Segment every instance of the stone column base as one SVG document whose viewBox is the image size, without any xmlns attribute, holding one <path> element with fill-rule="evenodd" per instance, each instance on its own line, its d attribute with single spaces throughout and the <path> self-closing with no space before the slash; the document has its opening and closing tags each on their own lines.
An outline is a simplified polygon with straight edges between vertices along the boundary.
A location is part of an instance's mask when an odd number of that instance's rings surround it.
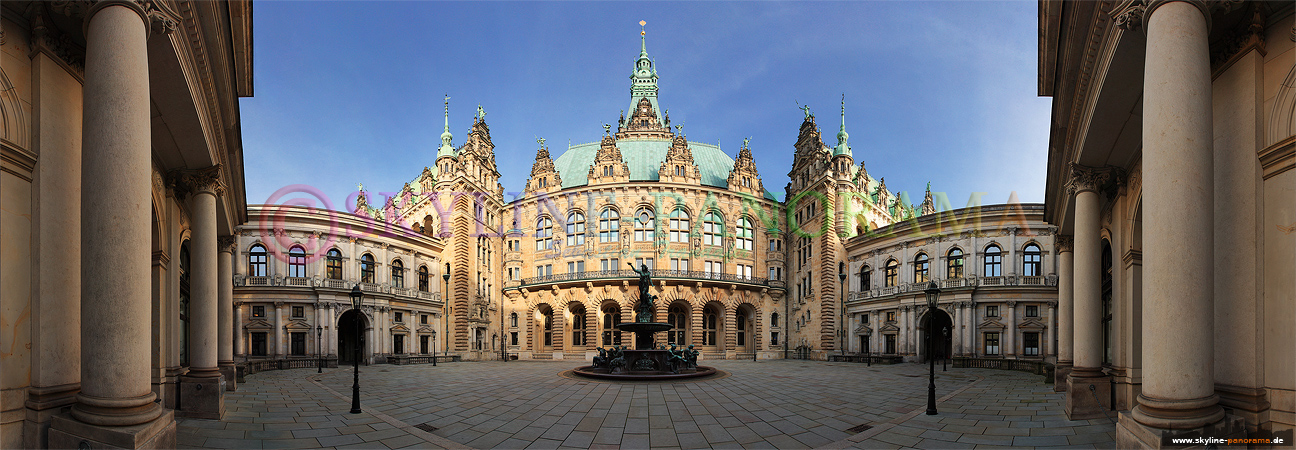
<svg viewBox="0 0 1296 450">
<path fill-rule="evenodd" d="M 1072 370 L 1072 363 L 1060 363 L 1055 365 L 1054 388 L 1054 392 L 1066 392 L 1068 388 L 1068 377 Z"/>
<path fill-rule="evenodd" d="M 182 417 L 220 420 L 224 412 L 224 405 L 223 398 L 226 385 L 223 376 L 211 377 L 191 377 L 185 376 L 180 379 L 180 402 L 183 409 L 177 413 Z"/>
<path fill-rule="evenodd" d="M 176 447 L 176 424 L 174 412 L 170 410 L 163 410 L 160 416 L 152 421 L 137 425 L 120 427 L 93 425 L 78 421 L 66 413 L 56 415 L 52 419 L 48 437 L 49 448 L 64 449 L 86 448 L 95 449 L 167 449 Z"/>
<path fill-rule="evenodd" d="M 225 363 L 221 363 L 218 368 L 226 385 L 226 391 L 237 391 L 237 370 L 233 362 L 227 362 Z"/>
<path fill-rule="evenodd" d="M 80 383 L 70 383 L 65 385 L 41 387 L 32 387 L 28 389 L 28 399 L 25 403 L 26 411 L 23 432 L 24 446 L 31 448 L 51 448 L 48 444 L 48 431 L 52 418 L 66 407 L 76 402 L 76 396 L 80 388 Z"/>
<path fill-rule="evenodd" d="M 1085 377 L 1078 377 L 1073 371 L 1067 378 L 1065 411 L 1069 420 L 1080 420 L 1110 417 L 1111 411 L 1110 399 L 1111 391 L 1111 376 Z"/>
<path fill-rule="evenodd" d="M 1175 430 L 1150 427 L 1137 422 L 1127 410 L 1120 413 L 1117 429 L 1117 447 L 1124 449 L 1200 448 L 1207 448 L 1208 443 L 1204 441 L 1185 444 L 1175 444 L 1172 439 L 1188 439 L 1207 438 L 1226 439 L 1247 437 L 1246 422 L 1242 417 L 1226 414 L 1222 420 L 1214 424 L 1195 429 Z M 1223 442 L 1214 442 L 1214 447 L 1222 447 Z"/>
</svg>

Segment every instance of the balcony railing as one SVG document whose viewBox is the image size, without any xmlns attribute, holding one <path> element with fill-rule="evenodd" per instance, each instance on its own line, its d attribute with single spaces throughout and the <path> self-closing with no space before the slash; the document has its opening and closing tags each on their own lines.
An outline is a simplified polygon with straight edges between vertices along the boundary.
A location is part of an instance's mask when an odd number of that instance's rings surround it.
<svg viewBox="0 0 1296 450">
<path fill-rule="evenodd" d="M 652 278 L 672 279 L 709 280 L 741 283 L 782 288 L 782 281 L 775 281 L 781 286 L 773 286 L 768 279 L 759 277 L 749 277 L 732 274 L 698 271 L 655 269 L 650 271 Z M 608 270 L 604 271 L 588 271 L 567 273 L 525 278 L 521 282 L 521 286 L 526 286 L 573 281 L 587 281 L 611 279 L 619 279 L 638 278 L 638 274 L 632 270 Z"/>
<path fill-rule="evenodd" d="M 338 289 L 349 291 L 356 283 L 352 281 L 327 278 L 321 279 L 302 277 L 247 277 L 239 275 L 234 277 L 233 282 L 235 286 L 273 286 Z M 416 298 L 436 301 L 440 301 L 440 293 L 434 293 L 406 287 L 396 287 L 391 285 L 379 283 L 363 283 L 358 283 L 363 291 L 378 293 L 388 293 L 399 296 Z"/>
<path fill-rule="evenodd" d="M 942 289 L 970 288 L 975 287 L 1000 287 L 1023 286 L 1036 287 L 1057 286 L 1057 276 L 995 276 L 993 277 L 975 277 L 935 280 Z M 927 286 L 927 282 L 921 283 L 908 283 L 897 286 L 884 287 L 861 291 L 850 291 L 847 296 L 847 301 L 853 301 L 884 297 L 907 292 L 922 292 Z"/>
</svg>

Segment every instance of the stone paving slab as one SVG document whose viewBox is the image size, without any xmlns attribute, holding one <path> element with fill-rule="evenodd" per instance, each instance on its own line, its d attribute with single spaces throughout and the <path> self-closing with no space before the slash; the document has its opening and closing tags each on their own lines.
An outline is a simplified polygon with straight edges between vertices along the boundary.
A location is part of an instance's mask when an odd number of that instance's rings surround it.
<svg viewBox="0 0 1296 450">
<path fill-rule="evenodd" d="M 313 368 L 255 373 L 226 397 L 225 420 L 179 419 L 178 444 L 182 448 L 663 448 L 879 448 L 1114 447 L 1115 426 L 1107 419 L 1068 421 L 1062 411 L 1065 398 L 1033 374 L 983 369 L 956 369 L 936 372 L 939 415 L 926 416 L 927 366 L 912 364 L 870 367 L 859 364 L 777 360 L 769 361 L 707 361 L 729 376 L 684 382 L 607 382 L 559 376 L 578 363 L 565 361 L 475 362 L 437 365 L 361 367 L 362 414 L 349 414 L 352 375 L 349 366 L 317 374 Z M 856 434 L 847 430 L 860 424 L 872 428 Z M 415 427 L 423 424 L 436 428 L 432 433 Z"/>
</svg>

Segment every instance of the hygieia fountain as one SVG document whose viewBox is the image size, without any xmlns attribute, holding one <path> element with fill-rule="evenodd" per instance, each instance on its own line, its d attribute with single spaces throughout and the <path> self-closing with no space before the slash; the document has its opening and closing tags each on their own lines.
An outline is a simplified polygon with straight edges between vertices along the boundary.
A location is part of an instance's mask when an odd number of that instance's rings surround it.
<svg viewBox="0 0 1296 450">
<path fill-rule="evenodd" d="M 667 323 L 653 322 L 653 304 L 656 296 L 650 294 L 651 281 L 650 270 L 642 264 L 635 272 L 639 275 L 639 300 L 636 306 L 635 322 L 616 324 L 617 329 L 633 333 L 635 348 L 631 349 L 616 345 L 609 350 L 598 348 L 599 355 L 594 358 L 593 365 L 578 368 L 573 371 L 578 375 L 594 378 L 630 380 L 650 380 L 700 377 L 716 374 L 715 368 L 696 365 L 698 352 L 690 345 L 686 348 L 677 348 L 672 344 L 669 349 L 655 346 L 653 338 L 655 333 L 670 330 L 674 327 Z"/>
</svg>

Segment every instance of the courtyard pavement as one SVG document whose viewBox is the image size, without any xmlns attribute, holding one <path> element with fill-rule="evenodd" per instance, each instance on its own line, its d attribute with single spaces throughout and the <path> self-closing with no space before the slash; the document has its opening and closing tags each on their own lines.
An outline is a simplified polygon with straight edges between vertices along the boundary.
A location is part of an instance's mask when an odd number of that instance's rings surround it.
<svg viewBox="0 0 1296 450">
<path fill-rule="evenodd" d="M 350 414 L 351 368 L 271 371 L 251 375 L 225 398 L 226 412 L 224 420 L 180 419 L 177 444 L 182 448 L 353 448 L 360 449 L 413 448 L 790 448 L 996 448 L 1000 447 L 1115 448 L 1115 427 L 1109 419 L 1068 421 L 1063 412 L 1063 397 L 1036 374 L 982 369 L 937 369 L 938 416 L 926 416 L 927 365 L 911 364 L 888 366 L 791 360 L 702 362 L 726 372 L 726 376 L 691 382 L 606 382 L 573 378 L 564 372 L 582 363 L 570 361 L 463 362 L 432 365 L 361 367 L 362 414 Z"/>
</svg>

